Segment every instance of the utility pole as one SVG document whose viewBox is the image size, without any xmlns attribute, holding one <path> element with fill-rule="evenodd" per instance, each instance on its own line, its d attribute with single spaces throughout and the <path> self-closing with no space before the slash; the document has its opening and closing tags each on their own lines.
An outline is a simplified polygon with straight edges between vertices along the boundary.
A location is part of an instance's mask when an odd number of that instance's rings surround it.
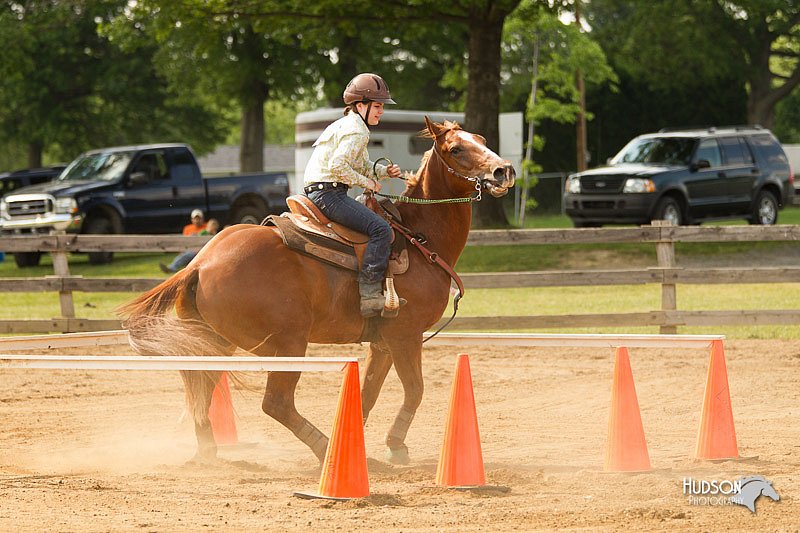
<svg viewBox="0 0 800 533">
<path fill-rule="evenodd" d="M 577 117 L 576 133 L 577 171 L 584 171 L 587 167 L 587 146 L 586 123 L 586 117 L 585 90 L 583 77 L 580 68 L 576 72 L 576 83 L 579 96 L 579 111 Z M 581 26 L 580 9 L 581 0 L 575 0 L 575 22 L 580 31 Z"/>
</svg>

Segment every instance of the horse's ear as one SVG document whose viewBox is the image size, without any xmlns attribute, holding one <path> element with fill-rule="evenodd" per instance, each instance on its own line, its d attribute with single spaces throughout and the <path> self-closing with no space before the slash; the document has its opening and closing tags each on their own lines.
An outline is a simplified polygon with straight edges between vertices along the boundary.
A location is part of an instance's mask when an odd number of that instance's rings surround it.
<svg viewBox="0 0 800 533">
<path fill-rule="evenodd" d="M 432 122 L 426 114 L 424 118 L 426 126 L 428 130 L 431 134 L 435 136 L 435 133 Z"/>
<path fill-rule="evenodd" d="M 424 118 L 427 128 L 433 138 L 436 139 L 438 135 L 442 128 L 442 126 L 430 120 L 426 114 Z"/>
</svg>

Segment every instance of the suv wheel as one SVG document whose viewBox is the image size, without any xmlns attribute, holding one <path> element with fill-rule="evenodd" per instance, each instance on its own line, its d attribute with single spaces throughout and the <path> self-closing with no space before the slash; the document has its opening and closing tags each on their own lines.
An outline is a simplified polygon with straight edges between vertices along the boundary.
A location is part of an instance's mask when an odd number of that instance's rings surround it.
<svg viewBox="0 0 800 533">
<path fill-rule="evenodd" d="M 770 191 L 762 190 L 758 194 L 749 223 L 751 224 L 772 225 L 776 224 L 778 216 L 778 204 L 774 195 Z"/>
<path fill-rule="evenodd" d="M 653 220 L 664 220 L 669 222 L 673 225 L 678 226 L 684 224 L 684 217 L 682 209 L 677 200 L 670 196 L 666 196 L 659 200 L 655 210 Z"/>
</svg>

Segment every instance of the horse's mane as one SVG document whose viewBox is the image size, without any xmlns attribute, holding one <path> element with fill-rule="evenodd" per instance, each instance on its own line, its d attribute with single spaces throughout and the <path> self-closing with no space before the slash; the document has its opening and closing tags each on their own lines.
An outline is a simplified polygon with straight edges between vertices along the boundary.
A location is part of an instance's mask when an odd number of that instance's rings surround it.
<svg viewBox="0 0 800 533">
<path fill-rule="evenodd" d="M 414 174 L 408 174 L 406 178 L 406 188 L 402 195 L 405 196 L 409 196 L 417 187 L 422 170 L 426 165 L 432 153 L 432 150 L 428 150 L 424 154 L 418 171 Z M 446 120 L 442 124 L 445 129 L 445 132 L 452 130 L 460 130 L 461 126 L 457 122 Z M 417 136 L 421 138 L 435 139 L 434 136 L 426 127 L 418 132 Z"/>
</svg>

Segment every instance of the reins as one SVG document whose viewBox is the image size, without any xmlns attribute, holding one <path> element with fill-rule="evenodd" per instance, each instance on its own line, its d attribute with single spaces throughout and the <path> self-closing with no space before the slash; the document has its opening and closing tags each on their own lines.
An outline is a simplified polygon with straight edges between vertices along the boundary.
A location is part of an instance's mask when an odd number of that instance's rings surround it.
<svg viewBox="0 0 800 533">
<path fill-rule="evenodd" d="M 429 263 L 437 265 L 445 271 L 456 284 L 459 292 L 454 298 L 453 307 L 453 313 L 449 320 L 433 333 L 422 341 L 424 343 L 434 337 L 439 333 L 453 321 L 458 310 L 458 303 L 465 293 L 465 289 L 462 281 L 456 272 L 436 253 L 431 251 L 422 244 L 426 241 L 421 241 L 419 235 L 413 235 L 409 229 L 395 221 L 390 213 L 389 224 L 422 253 Z"/>
</svg>

